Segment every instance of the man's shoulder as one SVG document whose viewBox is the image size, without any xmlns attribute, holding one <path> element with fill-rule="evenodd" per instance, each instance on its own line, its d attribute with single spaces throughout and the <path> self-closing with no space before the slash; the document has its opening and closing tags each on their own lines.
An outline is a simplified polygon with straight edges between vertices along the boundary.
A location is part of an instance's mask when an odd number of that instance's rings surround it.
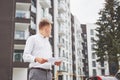
<svg viewBox="0 0 120 80">
<path fill-rule="evenodd" d="M 38 35 L 36 34 L 34 35 L 32 35 L 27 38 L 29 39 L 33 39 Z"/>
</svg>

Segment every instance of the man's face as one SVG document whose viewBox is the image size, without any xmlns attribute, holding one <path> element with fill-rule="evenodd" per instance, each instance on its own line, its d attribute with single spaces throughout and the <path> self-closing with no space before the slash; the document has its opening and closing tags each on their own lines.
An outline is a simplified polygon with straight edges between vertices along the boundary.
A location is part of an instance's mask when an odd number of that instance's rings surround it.
<svg viewBox="0 0 120 80">
<path fill-rule="evenodd" d="M 51 35 L 52 26 L 51 25 L 47 25 L 45 28 L 46 37 L 50 37 Z"/>
</svg>

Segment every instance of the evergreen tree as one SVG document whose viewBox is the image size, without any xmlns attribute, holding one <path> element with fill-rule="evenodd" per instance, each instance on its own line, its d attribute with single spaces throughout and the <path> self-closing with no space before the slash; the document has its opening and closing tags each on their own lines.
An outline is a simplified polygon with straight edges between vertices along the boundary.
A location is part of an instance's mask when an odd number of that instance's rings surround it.
<svg viewBox="0 0 120 80">
<path fill-rule="evenodd" d="M 109 66 L 109 70 L 111 75 L 114 75 L 117 71 L 119 67 L 118 62 L 119 56 L 118 56 L 120 53 L 120 4 L 118 0 L 105 0 L 105 5 L 104 7 L 99 13 L 100 16 L 96 23 L 96 24 L 100 26 L 101 27 L 99 27 L 96 29 L 97 33 L 98 40 L 93 40 L 96 42 L 96 46 L 98 47 L 94 48 L 95 52 L 99 58 L 98 61 L 103 61 L 108 60 Z"/>
</svg>

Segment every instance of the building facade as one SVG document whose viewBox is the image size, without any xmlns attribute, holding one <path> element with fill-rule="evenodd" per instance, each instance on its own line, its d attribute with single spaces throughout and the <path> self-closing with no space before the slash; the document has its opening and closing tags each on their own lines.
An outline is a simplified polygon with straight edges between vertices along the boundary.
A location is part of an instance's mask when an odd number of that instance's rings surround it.
<svg viewBox="0 0 120 80">
<path fill-rule="evenodd" d="M 14 44 L 13 60 L 13 69 L 12 80 L 27 80 L 28 74 L 28 63 L 24 63 L 22 57 L 26 41 L 27 38 L 32 35 L 36 34 L 36 0 L 15 0 L 15 9 L 14 13 L 15 13 L 14 17 L 15 23 L 14 21 L 15 26 L 14 29 L 15 27 L 14 32 L 14 42 L 13 46 Z"/>
<path fill-rule="evenodd" d="M 72 58 L 73 72 L 73 80 L 83 80 L 85 76 L 85 73 L 83 72 L 84 66 L 83 61 L 85 58 L 82 51 L 83 51 L 83 46 L 82 45 L 83 41 L 82 34 L 82 29 L 80 25 L 80 23 L 76 17 L 72 15 L 71 16 L 71 21 L 72 31 L 71 29 L 72 33 Z"/>
<path fill-rule="evenodd" d="M 72 54 L 71 56 L 72 52 L 72 48 L 71 37 L 71 22 L 70 18 L 71 20 L 70 9 L 70 1 L 68 0 L 54 0 L 54 56 L 57 57 L 62 57 L 66 59 L 62 62 L 62 63 L 60 67 L 55 66 L 55 80 L 72 80 Z"/>
<path fill-rule="evenodd" d="M 89 76 L 89 68 L 88 63 L 89 65 L 88 60 L 88 53 L 87 40 L 87 29 L 85 24 L 81 24 L 82 32 L 82 36 L 83 40 L 82 44 L 83 48 L 82 52 L 84 57 L 83 61 L 84 67 L 83 66 L 83 71 L 85 75 L 85 78 L 88 78 Z"/>
<path fill-rule="evenodd" d="M 108 62 L 105 61 L 101 63 L 99 62 L 97 62 L 98 57 L 97 56 L 94 52 L 93 48 L 95 47 L 94 41 L 92 40 L 97 39 L 96 34 L 95 28 L 96 29 L 98 27 L 100 27 L 95 24 L 86 24 L 87 32 L 87 40 L 88 52 L 88 56 L 89 70 L 89 76 L 104 75 L 109 75 Z"/>
<path fill-rule="evenodd" d="M 82 32 L 83 34 L 82 29 L 79 22 L 76 18 L 77 17 L 71 17 L 70 6 L 70 0 L 16 0 L 8 1 L 2 0 L 0 4 L 3 6 L 0 9 L 2 10 L 0 19 L 0 29 L 0 36 L 3 36 L 0 42 L 3 45 L 0 45 L 1 53 L 0 60 L 3 61 L 4 59 L 4 62 L 0 62 L 0 76 L 2 80 L 27 80 L 29 71 L 28 68 L 28 63 L 23 62 L 23 61 L 22 57 L 26 41 L 28 37 L 37 33 L 39 33 L 38 26 L 41 19 L 46 18 L 53 22 L 52 27 L 52 38 L 50 38 L 51 46 L 52 44 L 53 56 L 56 57 L 61 57 L 65 59 L 59 67 L 54 65 L 53 70 L 53 79 L 56 80 L 82 80 L 84 76 L 85 78 L 84 66 L 83 62 L 85 58 L 83 52 L 83 48 L 82 44 L 84 41 L 83 42 Z M 7 4 L 8 6 L 7 7 L 3 4 Z"/>
</svg>

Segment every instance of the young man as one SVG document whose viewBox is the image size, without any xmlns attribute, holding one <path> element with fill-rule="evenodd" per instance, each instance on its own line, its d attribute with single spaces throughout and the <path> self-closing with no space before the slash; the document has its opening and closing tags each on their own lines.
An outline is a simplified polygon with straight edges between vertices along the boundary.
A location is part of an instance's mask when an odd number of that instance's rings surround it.
<svg viewBox="0 0 120 80">
<path fill-rule="evenodd" d="M 30 68 L 29 75 L 29 80 L 52 80 L 52 75 L 51 70 L 52 70 L 51 66 L 54 64 L 58 66 L 62 63 L 60 61 L 53 63 L 48 62 L 48 59 L 52 57 L 52 51 L 51 46 L 49 40 L 50 34 L 51 36 L 51 31 L 52 27 L 50 22 L 48 20 L 44 19 L 39 23 L 39 34 L 38 34 L 31 36 L 27 39 L 23 55 L 23 58 L 25 62 L 30 62 L 29 67 Z"/>
</svg>

